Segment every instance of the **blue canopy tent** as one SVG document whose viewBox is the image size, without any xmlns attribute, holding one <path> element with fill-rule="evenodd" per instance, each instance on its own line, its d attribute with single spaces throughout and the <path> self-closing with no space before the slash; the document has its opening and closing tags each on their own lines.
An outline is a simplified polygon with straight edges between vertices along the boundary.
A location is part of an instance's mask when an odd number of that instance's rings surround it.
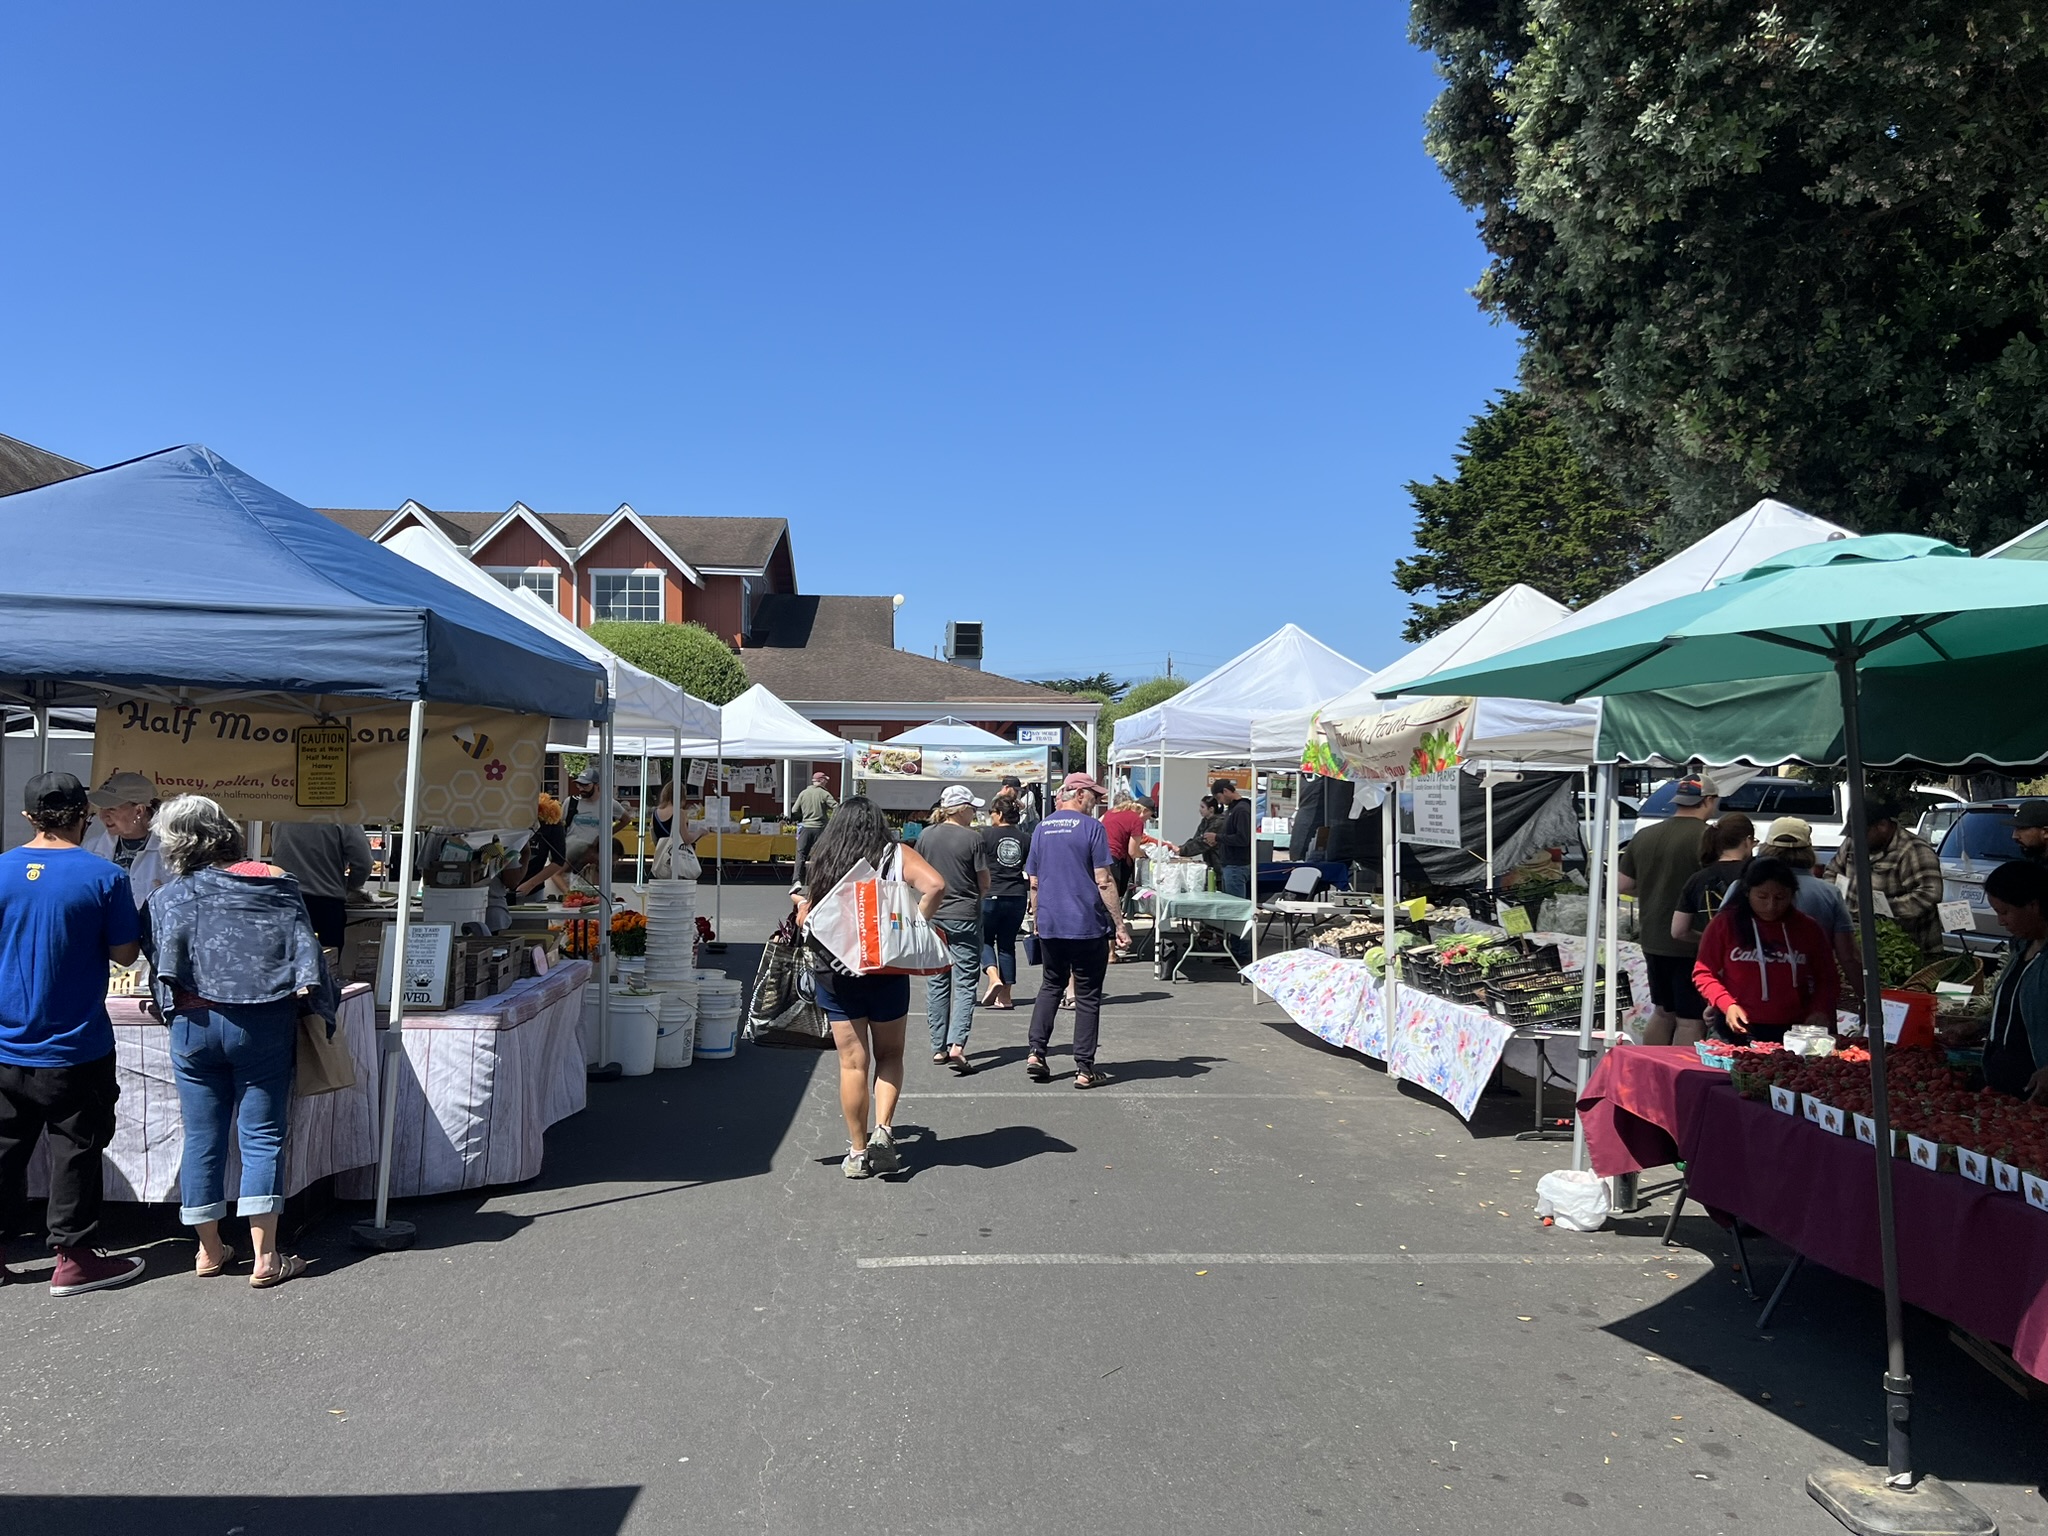
<svg viewBox="0 0 2048 1536">
<path fill-rule="evenodd" d="M 334 523 L 247 475 L 202 446 L 188 444 L 0 500 L 0 532 L 10 552 L 0 575 L 0 695 L 33 706 L 45 744 L 51 705 L 93 706 L 105 689 L 203 696 L 336 695 L 409 701 L 411 712 L 393 975 L 403 975 L 418 797 L 419 748 L 428 700 L 604 723 L 606 795 L 611 795 L 606 674 L 600 665 L 480 599 Z M 410 1229 L 386 1221 L 395 1075 L 387 1063 L 383 1076 L 376 1242 L 400 1246 Z M 394 986 L 384 1052 L 400 1048 L 404 990 Z"/>
</svg>

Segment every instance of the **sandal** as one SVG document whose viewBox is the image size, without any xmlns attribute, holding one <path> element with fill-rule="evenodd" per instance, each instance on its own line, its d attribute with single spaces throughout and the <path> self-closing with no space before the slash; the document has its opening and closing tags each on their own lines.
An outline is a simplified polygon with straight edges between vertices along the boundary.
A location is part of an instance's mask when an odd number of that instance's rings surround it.
<svg viewBox="0 0 2048 1536">
<path fill-rule="evenodd" d="M 1051 1076 L 1049 1066 L 1044 1057 L 1035 1053 L 1027 1057 L 1025 1068 L 1027 1077 L 1036 1082 L 1045 1083 L 1050 1081 Z"/>
<path fill-rule="evenodd" d="M 1104 1071 L 1092 1065 L 1077 1070 L 1073 1083 L 1074 1088 L 1083 1090 L 1091 1089 L 1107 1082 L 1110 1076 Z"/>
<path fill-rule="evenodd" d="M 947 1064 L 954 1073 L 959 1076 L 971 1075 L 977 1070 L 964 1054 L 964 1049 L 956 1048 L 948 1057 Z"/>
<path fill-rule="evenodd" d="M 249 1283 L 252 1288 L 271 1288 L 301 1276 L 306 1272 L 307 1264 L 303 1258 L 294 1254 L 281 1254 L 277 1259 L 277 1268 L 267 1273 L 259 1271 L 252 1274 Z"/>
<path fill-rule="evenodd" d="M 219 1276 L 240 1261 L 240 1255 L 231 1247 L 227 1247 L 221 1260 L 218 1264 L 209 1265 L 205 1260 L 203 1248 L 193 1272 L 197 1278 L 210 1278 Z"/>
</svg>

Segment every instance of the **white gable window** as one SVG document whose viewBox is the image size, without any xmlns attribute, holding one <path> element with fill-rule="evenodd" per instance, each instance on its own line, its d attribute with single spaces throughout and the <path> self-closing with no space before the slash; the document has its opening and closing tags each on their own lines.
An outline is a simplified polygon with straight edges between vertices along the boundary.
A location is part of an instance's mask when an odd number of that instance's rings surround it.
<svg viewBox="0 0 2048 1536">
<path fill-rule="evenodd" d="M 660 570 L 633 570 L 627 571 L 593 572 L 591 579 L 591 600 L 595 618 L 639 622 L 661 622 L 663 618 L 664 577 Z"/>
<path fill-rule="evenodd" d="M 545 567 L 524 568 L 489 568 L 488 573 L 502 585 L 511 590 L 525 589 L 534 593 L 552 610 L 558 609 L 558 574 L 554 569 Z"/>
</svg>

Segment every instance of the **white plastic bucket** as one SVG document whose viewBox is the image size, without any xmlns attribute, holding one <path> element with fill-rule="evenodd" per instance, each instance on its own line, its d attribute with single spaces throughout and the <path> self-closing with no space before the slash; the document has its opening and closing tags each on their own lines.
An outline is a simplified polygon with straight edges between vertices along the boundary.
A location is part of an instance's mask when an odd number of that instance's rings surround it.
<svg viewBox="0 0 2048 1536">
<path fill-rule="evenodd" d="M 654 1063 L 656 1069 L 672 1069 L 688 1067 L 693 1061 L 696 1030 L 695 1007 L 688 1001 L 670 994 L 665 996 L 658 1017 L 658 1034 Z"/>
<path fill-rule="evenodd" d="M 637 994 L 615 987 L 610 1002 L 611 1054 L 625 1076 L 649 1075 L 654 1069 L 658 1039 L 660 998 L 658 994 Z"/>
<path fill-rule="evenodd" d="M 740 1009 L 736 999 L 729 1004 L 708 1005 L 701 1000 L 697 1017 L 695 1051 L 696 1056 L 708 1059 L 730 1059 L 735 1053 L 740 1015 Z"/>
</svg>

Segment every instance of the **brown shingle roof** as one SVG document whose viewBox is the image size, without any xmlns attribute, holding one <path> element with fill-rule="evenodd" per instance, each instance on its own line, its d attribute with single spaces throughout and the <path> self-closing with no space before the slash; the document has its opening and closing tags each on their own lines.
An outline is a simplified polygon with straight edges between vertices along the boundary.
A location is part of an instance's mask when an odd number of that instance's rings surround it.
<svg viewBox="0 0 2048 1536">
<path fill-rule="evenodd" d="M 694 568 L 765 569 L 786 530 L 786 521 L 778 518 L 667 516 L 642 516 L 648 527 Z M 428 509 L 427 514 L 457 544 L 470 545 L 499 522 L 504 513 Z M 534 513 L 565 547 L 574 549 L 606 523 L 614 513 Z M 368 536 L 390 519 L 395 512 L 375 514 L 358 509 L 320 509 L 322 514 Z M 366 529 L 357 520 L 374 518 Z"/>
<path fill-rule="evenodd" d="M 388 509 L 319 509 L 321 514 L 365 538 L 373 536 L 393 515 Z"/>
<path fill-rule="evenodd" d="M 37 488 L 89 472 L 89 466 L 0 433 L 0 496 Z"/>
<path fill-rule="evenodd" d="M 1033 684 L 896 649 L 893 644 L 893 605 L 890 598 L 776 595 L 763 598 L 757 615 L 756 636 L 739 654 L 750 678 L 783 699 L 811 703 L 833 700 L 946 704 L 1073 705 L 1070 697 Z"/>
</svg>

